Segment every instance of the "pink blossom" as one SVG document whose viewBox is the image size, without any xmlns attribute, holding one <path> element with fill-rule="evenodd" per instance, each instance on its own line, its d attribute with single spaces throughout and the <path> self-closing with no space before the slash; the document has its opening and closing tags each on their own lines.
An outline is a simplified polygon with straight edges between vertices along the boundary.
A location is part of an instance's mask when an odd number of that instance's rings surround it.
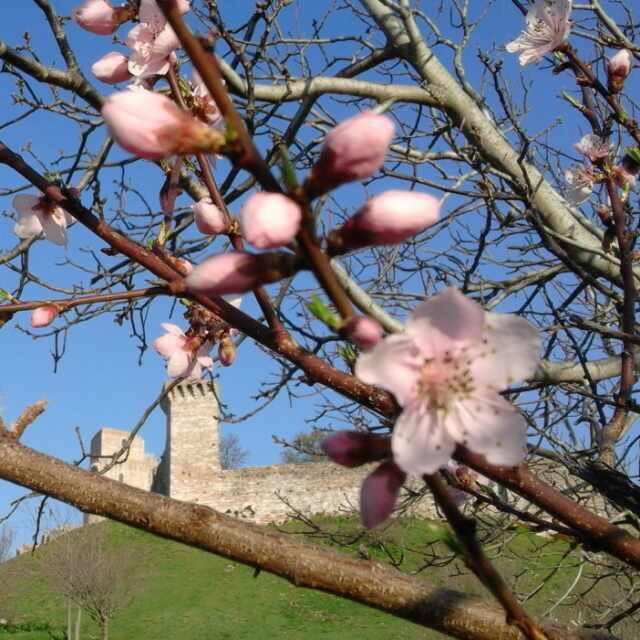
<svg viewBox="0 0 640 640">
<path fill-rule="evenodd" d="M 242 208 L 240 219 L 240 226 L 242 234 L 246 240 L 254 246 L 261 249 L 275 248 L 287 245 L 293 240 L 300 227 L 302 216 L 301 208 L 291 199 L 279 193 L 258 192 L 250 196 Z"/>
<path fill-rule="evenodd" d="M 633 64 L 633 54 L 628 49 L 621 49 L 618 53 L 608 60 L 606 64 L 608 80 L 608 88 L 613 93 L 618 93 L 623 89 L 626 78 L 630 75 Z"/>
<path fill-rule="evenodd" d="M 199 73 L 195 69 L 192 74 L 193 94 L 194 102 L 193 109 L 194 113 L 204 121 L 213 126 L 222 123 L 222 115 L 216 103 L 211 96 Z"/>
<path fill-rule="evenodd" d="M 123 148 L 140 157 L 150 159 L 160 159 L 173 154 L 188 154 L 216 149 L 222 143 L 222 134 L 215 132 L 200 121 L 181 109 L 167 97 L 141 88 L 115 93 L 108 97 L 102 109 L 102 115 L 109 128 L 111 134 Z"/>
<path fill-rule="evenodd" d="M 108 84 L 114 84 L 125 81 L 132 78 L 128 68 L 128 59 L 120 53 L 116 52 L 109 52 L 92 65 L 91 70 L 95 77 Z"/>
<path fill-rule="evenodd" d="M 372 528 L 385 521 L 393 512 L 400 490 L 406 479 L 406 474 L 394 461 L 389 461 L 382 464 L 365 479 L 361 487 L 360 498 L 360 510 L 362 523 L 367 528 Z"/>
<path fill-rule="evenodd" d="M 428 194 L 409 191 L 391 190 L 374 197 L 365 203 L 363 207 L 340 228 L 332 233 L 330 239 L 332 244 L 342 246 L 344 251 L 368 246 L 400 243 L 422 231 L 437 222 L 440 208 L 440 200 Z"/>
<path fill-rule="evenodd" d="M 51 202 L 45 196 L 19 195 L 13 199 L 13 205 L 17 212 L 18 218 L 14 228 L 14 233 L 20 238 L 30 238 L 36 236 L 42 232 L 49 241 L 58 245 L 66 245 L 67 239 L 66 228 L 73 220 L 72 216 L 63 209 Z"/>
<path fill-rule="evenodd" d="M 313 195 L 319 195 L 347 182 L 366 179 L 379 170 L 384 162 L 385 156 L 394 134 L 394 123 L 388 116 L 377 114 L 371 111 L 365 111 L 344 121 L 327 134 L 319 160 L 314 167 L 306 185 L 308 191 Z"/>
<path fill-rule="evenodd" d="M 574 148 L 580 153 L 586 156 L 591 162 L 596 163 L 599 161 L 608 157 L 611 151 L 610 144 L 602 138 L 592 133 L 584 135 L 579 142 L 574 144 Z"/>
<path fill-rule="evenodd" d="M 485 313 L 480 305 L 466 298 L 454 288 L 448 288 L 419 305 L 412 313 L 403 333 L 389 336 L 370 351 L 359 355 L 354 372 L 364 382 L 378 385 L 392 392 L 403 410 L 395 425 L 392 437 L 393 459 L 403 471 L 417 475 L 433 473 L 450 459 L 456 444 L 466 445 L 471 451 L 483 454 L 491 464 L 515 466 L 524 458 L 526 443 L 526 422 L 517 409 L 497 393 L 514 382 L 531 376 L 538 364 L 539 339 L 537 331 L 527 321 L 514 315 Z"/>
<path fill-rule="evenodd" d="M 235 251 L 212 256 L 196 267 L 186 279 L 187 288 L 192 292 L 203 293 L 210 295 L 218 295 L 238 293 L 243 293 L 256 287 L 261 283 L 264 271 L 260 257 L 246 252 Z"/>
<path fill-rule="evenodd" d="M 213 367 L 213 359 L 208 355 L 212 346 L 210 342 L 201 343 L 200 338 L 187 336 L 178 326 L 170 323 L 161 323 L 162 328 L 167 332 L 153 342 L 153 346 L 160 355 L 167 360 L 167 373 L 171 378 L 182 377 L 200 378 L 203 370 Z"/>
<path fill-rule="evenodd" d="M 349 320 L 343 329 L 344 335 L 362 350 L 367 350 L 373 348 L 383 337 L 383 329 L 377 321 L 367 316 L 355 316 Z"/>
<path fill-rule="evenodd" d="M 526 26 L 524 31 L 514 40 L 506 45 L 506 50 L 510 53 L 520 52 L 519 62 L 522 66 L 539 61 L 543 57 L 556 49 L 565 42 L 570 32 L 571 24 L 569 19 L 572 8 L 572 0 L 536 0 L 535 4 L 530 8 L 526 16 Z"/>
<path fill-rule="evenodd" d="M 31 315 L 31 327 L 37 328 L 46 327 L 52 323 L 58 315 L 59 311 L 57 306 L 53 304 L 48 304 L 35 308 Z"/>
<path fill-rule="evenodd" d="M 119 11 L 112 6 L 105 0 L 87 0 L 73 10 L 73 18 L 78 25 L 86 30 L 99 35 L 109 35 L 115 32 L 123 20 L 119 17 Z"/>
<path fill-rule="evenodd" d="M 322 450 L 332 461 L 345 467 L 354 468 L 370 462 L 384 460 L 391 457 L 390 438 L 357 431 L 339 431 L 327 437 L 321 444 Z"/>
<path fill-rule="evenodd" d="M 221 210 L 212 202 L 210 198 L 203 198 L 192 206 L 195 224 L 201 233 L 211 235 L 216 235 L 225 232 L 227 228 L 227 222 Z"/>
<path fill-rule="evenodd" d="M 574 165 L 565 171 L 565 178 L 570 188 L 566 191 L 566 198 L 571 204 L 578 205 L 585 201 L 591 196 L 596 179 L 596 175 L 591 167 L 582 165 Z"/>
</svg>

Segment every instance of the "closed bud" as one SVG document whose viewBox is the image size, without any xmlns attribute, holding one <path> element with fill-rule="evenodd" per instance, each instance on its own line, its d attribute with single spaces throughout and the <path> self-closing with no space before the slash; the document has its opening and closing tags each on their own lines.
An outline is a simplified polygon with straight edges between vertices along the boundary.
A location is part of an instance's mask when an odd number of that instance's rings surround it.
<svg viewBox="0 0 640 640">
<path fill-rule="evenodd" d="M 117 52 L 109 52 L 92 65 L 91 70 L 96 78 L 108 84 L 114 84 L 129 80 L 132 76 L 128 68 L 128 58 Z"/>
<path fill-rule="evenodd" d="M 340 431 L 326 438 L 321 444 L 322 451 L 334 462 L 343 466 L 351 468 L 375 461 L 383 460 L 391 457 L 391 445 L 390 438 L 356 431 Z"/>
<path fill-rule="evenodd" d="M 382 464 L 365 479 L 361 487 L 360 500 L 361 519 L 364 526 L 369 529 L 374 527 L 383 522 L 391 515 L 395 506 L 400 490 L 406 479 L 406 475 L 392 460 Z"/>
<path fill-rule="evenodd" d="M 277 253 L 267 253 L 256 255 L 240 251 L 235 251 L 212 256 L 196 267 L 186 279 L 187 288 L 192 292 L 210 295 L 219 295 L 241 293 L 251 290 L 263 284 L 278 281 L 291 274 L 293 256 Z"/>
<path fill-rule="evenodd" d="M 31 315 L 31 326 L 34 328 L 41 328 L 50 325 L 58 315 L 59 312 L 57 306 L 52 304 L 47 304 L 34 309 Z"/>
<path fill-rule="evenodd" d="M 440 200 L 428 194 L 409 191 L 392 190 L 383 193 L 367 201 L 363 207 L 341 227 L 331 232 L 328 239 L 331 252 L 335 254 L 367 246 L 394 244 L 399 243 L 419 233 L 436 222 L 439 216 Z"/>
<path fill-rule="evenodd" d="M 357 316 L 350 319 L 342 329 L 343 335 L 362 350 L 367 350 L 372 348 L 383 338 L 383 330 L 380 324 L 374 319 L 364 316 Z"/>
<path fill-rule="evenodd" d="M 216 152 L 224 143 L 224 135 L 212 129 L 180 108 L 167 97 L 144 89 L 135 89 L 115 93 L 108 97 L 102 109 L 102 114 L 111 134 L 124 149 L 140 157 L 148 159 L 161 159 L 174 154 L 185 155 L 200 152 Z"/>
<path fill-rule="evenodd" d="M 224 336 L 220 341 L 218 351 L 219 360 L 222 365 L 226 367 L 232 365 L 236 358 L 236 346 L 230 336 Z"/>
<path fill-rule="evenodd" d="M 631 71 L 633 63 L 633 55 L 628 49 L 623 49 L 611 58 L 607 60 L 606 67 L 607 67 L 608 85 L 609 91 L 613 93 L 618 93 L 623 89 L 625 81 Z"/>
<path fill-rule="evenodd" d="M 120 24 L 133 17 L 132 10 L 128 7 L 123 7 L 115 8 L 105 0 L 87 0 L 73 10 L 73 18 L 78 25 L 84 29 L 98 35 L 109 35 L 115 32 Z"/>
<path fill-rule="evenodd" d="M 377 114 L 371 111 L 365 111 L 341 123 L 327 134 L 320 157 L 305 184 L 306 192 L 312 197 L 319 196 L 344 183 L 368 178 L 380 169 L 384 162 L 385 156 L 394 134 L 394 122 L 387 116 Z"/>
<path fill-rule="evenodd" d="M 240 219 L 241 232 L 246 241 L 260 249 L 276 248 L 289 244 L 294 238 L 300 227 L 302 215 L 300 207 L 291 199 L 281 194 L 276 193 L 260 192 L 252 195 L 243 206 Z"/>
<path fill-rule="evenodd" d="M 192 206 L 195 224 L 201 233 L 209 235 L 216 235 L 225 232 L 227 228 L 227 223 L 221 210 L 208 198 L 203 198 Z"/>
</svg>

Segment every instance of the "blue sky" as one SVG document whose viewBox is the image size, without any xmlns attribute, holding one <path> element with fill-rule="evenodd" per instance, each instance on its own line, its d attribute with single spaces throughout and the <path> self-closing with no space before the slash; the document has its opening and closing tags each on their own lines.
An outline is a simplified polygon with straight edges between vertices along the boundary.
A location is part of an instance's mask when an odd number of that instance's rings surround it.
<svg viewBox="0 0 640 640">
<path fill-rule="evenodd" d="M 67 337 L 66 352 L 54 373 L 51 338 L 35 340 L 13 327 L 28 325 L 27 314 L 17 317 L 0 332 L 0 344 L 6 365 L 0 388 L 0 407 L 4 418 L 10 421 L 28 404 L 43 398 L 49 402 L 47 411 L 27 432 L 24 443 L 66 460 L 75 460 L 80 452 L 73 428 L 78 427 L 86 445 L 95 431 L 101 427 L 132 428 L 148 404 L 156 397 L 165 379 L 163 361 L 149 350 L 138 364 L 139 353 L 127 322 L 120 326 L 109 316 L 74 327 Z M 292 400 L 284 393 L 261 413 L 237 426 L 224 427 L 226 432 L 236 432 L 249 452 L 249 465 L 277 463 L 280 449 L 271 442 L 273 433 L 286 438 L 309 427 L 304 420 L 312 415 L 313 399 Z M 217 371 L 224 401 L 236 416 L 255 406 L 248 399 L 258 392 L 261 377 L 273 371 L 269 357 L 247 339 L 242 346 L 235 366 Z M 39 114 L 0 132 L 0 138 L 18 150 L 29 141 L 36 157 L 46 166 L 57 156 L 58 149 L 71 147 L 78 142 L 78 130 L 62 119 Z M 3 20 L 0 37 L 13 47 L 20 44 L 26 30 L 44 64 L 60 64 L 59 57 L 39 10 L 32 2 L 9 2 L 2 12 Z M 46 275 L 49 281 L 65 288 L 78 277 L 64 261 L 87 258 L 86 248 L 98 246 L 88 232 L 78 226 L 72 228 L 67 250 L 40 241 L 29 254 L 32 272 Z M 503 44 L 517 35 L 523 20 L 507 0 L 497 0 L 466 53 L 470 80 L 479 87 L 482 71 L 476 55 L 479 48 L 485 50 Z M 561 114 L 549 111 L 548 105 L 565 83 L 548 73 L 541 76 L 530 94 L 531 115 L 527 124 L 534 130 L 543 128 Z M 85 71 L 102 54 L 114 48 L 110 39 L 87 34 L 71 23 L 67 32 Z M 294 35 L 308 33 L 311 21 L 325 11 L 329 3 L 305 3 L 304 14 L 295 3 L 284 26 Z M 133 170 L 130 178 L 152 207 L 157 207 L 158 171 L 141 168 Z M 164 443 L 164 418 L 159 409 L 150 418 L 142 432 L 151 452 L 160 455 Z M 11 106 L 12 78 L 0 74 L 0 123 L 23 111 L 23 107 Z M 161 333 L 159 323 L 168 319 L 170 306 L 165 300 L 155 303 L 147 322 L 149 343 Z M 20 185 L 18 178 L 4 166 L 0 166 L 0 212 L 10 213 L 12 196 L 3 196 L 3 188 Z M 507 77 L 529 83 L 538 71 L 527 67 L 521 77 L 515 56 L 506 56 Z M 249 14 L 255 2 L 245 1 L 221 3 L 233 22 Z M 350 36 L 358 27 L 343 13 L 330 23 L 330 33 Z M 11 220 L 0 218 L 0 254 L 15 245 Z M 24 494 L 24 490 L 0 481 L 0 516 L 11 500 Z M 18 528 L 18 539 L 24 540 L 31 528 L 31 517 L 25 512 L 11 525 Z M 576 119 L 569 125 L 554 131 L 569 144 L 577 139 Z M 51 297 L 36 285 L 29 285 L 23 299 Z M 8 270 L 1 270 L 0 287 L 11 290 L 16 284 Z M 56 0 L 54 4 L 60 14 L 69 14 L 76 1 Z M 125 207 L 130 212 L 140 211 L 143 204 L 131 193 Z M 257 316 L 256 305 L 246 296 L 243 309 Z M 105 135 L 103 129 L 95 133 L 91 143 L 96 148 Z M 184 326 L 180 311 L 175 312 L 172 321 Z M 300 385 L 299 393 L 307 397 L 311 390 Z M 107 95 L 111 88 L 95 83 Z M 103 194 L 109 194 L 110 184 L 103 184 Z M 185 196 L 178 203 L 186 206 Z"/>
</svg>

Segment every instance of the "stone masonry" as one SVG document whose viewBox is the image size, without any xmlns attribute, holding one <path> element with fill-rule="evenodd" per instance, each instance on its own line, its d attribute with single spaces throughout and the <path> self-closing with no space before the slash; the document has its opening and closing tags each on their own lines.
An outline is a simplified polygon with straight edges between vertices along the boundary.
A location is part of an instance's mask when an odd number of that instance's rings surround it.
<svg viewBox="0 0 640 640">
<path fill-rule="evenodd" d="M 167 395 L 162 405 L 166 418 L 166 447 L 160 461 L 145 452 L 143 439 L 139 436 L 135 438 L 125 461 L 109 470 L 106 476 L 130 485 L 182 500 L 204 504 L 225 513 L 260 523 L 285 521 L 295 510 L 307 515 L 325 514 L 330 515 L 351 513 L 357 508 L 360 485 L 372 468 L 345 469 L 330 463 L 286 464 L 230 470 L 221 469 L 219 458 L 218 404 L 217 389 L 213 383 L 200 380 L 187 380 L 178 384 Z M 128 433 L 120 430 L 103 428 L 95 435 L 91 442 L 92 468 L 99 468 L 106 463 L 99 456 L 108 456 L 119 450 Z M 435 515 L 433 504 L 426 499 L 418 503 L 417 511 L 426 516 Z"/>
</svg>

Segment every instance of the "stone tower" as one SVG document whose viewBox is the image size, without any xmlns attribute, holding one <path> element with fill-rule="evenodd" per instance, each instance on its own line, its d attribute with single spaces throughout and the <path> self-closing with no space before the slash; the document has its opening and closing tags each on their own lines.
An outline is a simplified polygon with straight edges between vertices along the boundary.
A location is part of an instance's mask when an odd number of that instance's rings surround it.
<svg viewBox="0 0 640 640">
<path fill-rule="evenodd" d="M 176 499 L 197 502 L 210 491 L 212 486 L 216 484 L 217 473 L 221 470 L 219 456 L 219 436 L 218 429 L 219 407 L 216 387 L 213 382 L 193 379 L 182 381 L 169 392 L 163 401 L 162 408 L 166 415 L 167 433 L 166 448 L 154 484 L 154 490 Z"/>
</svg>

